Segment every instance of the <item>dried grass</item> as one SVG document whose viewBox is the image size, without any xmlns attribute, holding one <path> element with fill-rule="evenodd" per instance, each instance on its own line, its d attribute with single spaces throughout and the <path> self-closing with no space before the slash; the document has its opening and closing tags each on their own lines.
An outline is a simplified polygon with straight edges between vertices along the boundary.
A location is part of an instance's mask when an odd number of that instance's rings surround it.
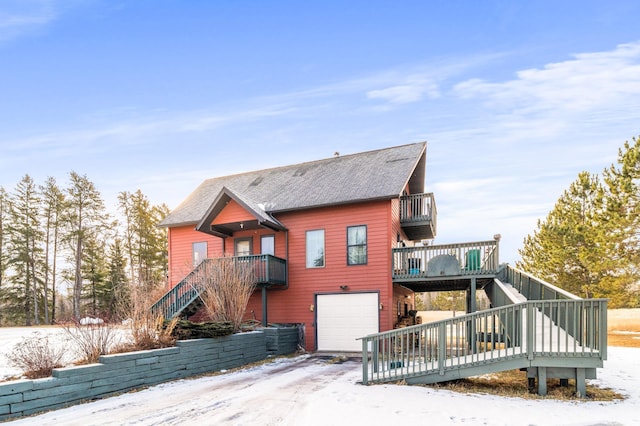
<svg viewBox="0 0 640 426">
<path fill-rule="evenodd" d="M 529 392 L 528 381 L 525 371 L 513 370 L 487 375 L 457 380 L 428 386 L 438 389 L 444 389 L 462 393 L 477 393 L 494 395 L 506 397 L 516 397 L 533 400 L 542 399 L 568 400 L 575 401 L 602 401 L 623 400 L 624 396 L 608 388 L 600 388 L 586 383 L 586 398 L 580 398 L 575 395 L 575 380 L 569 380 L 569 386 L 561 386 L 560 379 L 547 379 L 547 396 L 541 396 L 534 392 Z"/>
<path fill-rule="evenodd" d="M 69 324 L 64 324 L 62 328 L 68 337 L 75 345 L 80 357 L 79 364 L 90 363 L 96 363 L 101 355 L 108 354 L 110 350 L 114 345 L 118 336 L 117 330 L 113 325 L 106 323 L 83 325 L 77 322 Z"/>
<path fill-rule="evenodd" d="M 62 362 L 65 352 L 65 347 L 49 342 L 49 337 L 38 332 L 34 332 L 29 336 L 22 338 L 21 342 L 15 345 L 10 353 L 6 356 L 12 366 L 22 369 L 26 378 L 33 379 L 47 377 L 51 376 L 52 370 L 63 366 Z"/>
<path fill-rule="evenodd" d="M 148 350 L 174 346 L 176 340 L 172 333 L 178 321 L 178 317 L 166 322 L 162 315 L 154 313 L 150 308 L 158 298 L 164 293 L 160 290 L 150 292 L 143 288 L 139 287 L 132 290 L 130 300 L 128 304 L 120 307 L 121 315 L 127 318 L 125 323 L 130 331 L 132 342 L 121 344 L 114 348 L 113 352 L 119 353 L 140 350 Z"/>
</svg>

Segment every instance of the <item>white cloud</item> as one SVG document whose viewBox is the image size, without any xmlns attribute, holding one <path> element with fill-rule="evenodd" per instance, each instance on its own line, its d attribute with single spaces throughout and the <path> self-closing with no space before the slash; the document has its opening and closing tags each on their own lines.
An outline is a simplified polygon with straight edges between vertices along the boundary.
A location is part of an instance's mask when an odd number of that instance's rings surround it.
<svg viewBox="0 0 640 426">
<path fill-rule="evenodd" d="M 5 41 L 19 37 L 30 33 L 47 25 L 57 18 L 57 5 L 55 0 L 7 0 L 0 3 L 0 41 Z"/>
<path fill-rule="evenodd" d="M 415 81 L 410 81 L 406 84 L 402 84 L 388 87 L 383 89 L 372 90 L 367 92 L 367 97 L 370 99 L 380 99 L 385 100 L 393 104 L 398 104 L 411 103 L 420 101 L 426 96 L 430 98 L 437 98 L 439 93 L 437 84 L 426 79 L 422 79 L 409 79 Z"/>
<path fill-rule="evenodd" d="M 558 110 L 569 112 L 582 112 L 594 109 L 601 109 L 605 106 L 614 105 L 622 99 L 627 98 L 631 95 L 640 95 L 640 42 L 619 45 L 611 51 L 577 54 L 570 60 L 548 64 L 541 68 L 528 69 L 517 72 L 516 79 L 503 82 L 493 83 L 480 79 L 470 79 L 454 86 L 454 92 L 464 98 L 479 98 L 489 106 L 527 112 Z"/>
</svg>

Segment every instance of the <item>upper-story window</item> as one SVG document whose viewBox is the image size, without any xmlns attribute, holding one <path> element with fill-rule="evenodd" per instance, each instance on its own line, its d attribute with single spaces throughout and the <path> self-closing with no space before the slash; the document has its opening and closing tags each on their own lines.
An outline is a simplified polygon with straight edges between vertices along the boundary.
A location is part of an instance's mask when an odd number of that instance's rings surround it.
<svg viewBox="0 0 640 426">
<path fill-rule="evenodd" d="M 192 258 L 194 267 L 201 263 L 205 259 L 207 258 L 207 242 L 194 242 L 192 245 Z"/>
<path fill-rule="evenodd" d="M 358 265 L 367 264 L 367 229 L 366 225 L 360 225 L 358 226 L 353 226 L 347 227 L 347 265 Z"/>
<path fill-rule="evenodd" d="M 314 230 L 306 232 L 306 268 L 316 268 L 325 266 L 325 237 L 324 230 Z"/>
</svg>

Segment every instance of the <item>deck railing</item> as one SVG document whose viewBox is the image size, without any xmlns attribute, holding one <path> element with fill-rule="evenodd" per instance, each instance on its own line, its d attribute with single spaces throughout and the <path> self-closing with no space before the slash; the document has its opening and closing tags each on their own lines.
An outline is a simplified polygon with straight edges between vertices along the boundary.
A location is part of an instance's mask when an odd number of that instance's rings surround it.
<svg viewBox="0 0 640 426">
<path fill-rule="evenodd" d="M 405 195 L 400 197 L 400 219 L 401 223 L 406 223 L 432 221 L 434 229 L 436 228 L 436 223 L 435 223 L 437 215 L 434 194 L 432 193 L 422 193 L 418 194 Z"/>
<path fill-rule="evenodd" d="M 580 299 L 574 300 L 530 301 L 460 316 L 430 323 L 402 328 L 362 337 L 363 383 L 399 380 L 430 374 L 443 376 L 448 371 L 471 366 L 476 367 L 505 360 L 519 360 L 529 363 L 537 357 L 558 358 L 594 358 L 600 360 L 606 359 L 606 299 Z M 555 320 L 545 314 L 549 312 L 562 312 Z"/>
<path fill-rule="evenodd" d="M 529 300 L 538 300 L 579 299 L 579 297 L 523 271 L 508 265 L 502 270 L 500 274 L 502 281 L 510 283 L 516 289 Z"/>
<path fill-rule="evenodd" d="M 392 249 L 393 263 L 393 279 L 408 279 L 428 277 L 491 274 L 497 274 L 499 267 L 498 244 L 496 240 L 454 244 L 408 247 L 401 247 Z"/>
<path fill-rule="evenodd" d="M 225 258 L 205 259 L 198 265 L 181 281 L 167 292 L 151 307 L 152 311 L 162 313 L 165 318 L 171 318 L 177 315 L 198 298 L 203 284 L 217 263 Z M 283 285 L 287 284 L 286 267 L 286 260 L 270 255 L 252 255 L 250 256 L 240 256 L 231 258 L 235 262 L 248 266 L 254 274 L 254 282 L 259 285 Z"/>
</svg>

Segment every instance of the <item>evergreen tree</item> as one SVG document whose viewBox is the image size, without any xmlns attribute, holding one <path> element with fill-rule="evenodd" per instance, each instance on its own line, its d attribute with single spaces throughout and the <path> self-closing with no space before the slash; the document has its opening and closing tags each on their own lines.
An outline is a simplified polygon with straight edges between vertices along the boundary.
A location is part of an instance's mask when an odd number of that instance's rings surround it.
<svg viewBox="0 0 640 426">
<path fill-rule="evenodd" d="M 640 282 L 640 138 L 633 138 L 631 143 L 625 142 L 623 149 L 619 149 L 617 165 L 613 165 L 604 171 L 605 193 L 607 208 L 604 213 L 605 219 L 613 228 L 608 236 L 607 242 L 610 248 L 610 270 L 616 272 L 605 278 L 603 284 L 609 291 L 612 300 L 618 300 L 618 304 L 629 307 L 640 307 L 640 293 L 638 289 Z"/>
<path fill-rule="evenodd" d="M 35 324 L 39 324 L 40 318 L 39 308 L 41 299 L 40 287 L 42 282 L 42 268 L 43 262 L 42 249 L 40 244 L 42 240 L 42 232 L 39 226 L 39 217 L 40 201 L 35 183 L 29 175 L 25 175 L 17 185 L 11 201 L 10 210 L 10 220 L 7 228 L 9 232 L 11 251 L 9 257 L 10 265 L 14 273 L 10 280 L 13 288 L 13 307 L 21 306 L 23 313 L 22 319 L 26 325 L 32 325 L 32 319 Z M 16 319 L 22 316 L 16 313 Z"/>
<path fill-rule="evenodd" d="M 111 296 L 107 278 L 108 273 L 107 269 L 105 253 L 101 245 L 95 237 L 92 235 L 85 239 L 84 246 L 82 268 L 82 273 L 84 282 L 83 291 L 83 298 L 86 302 L 86 311 L 94 317 L 101 317 L 110 316 L 108 310 L 109 300 Z"/>
<path fill-rule="evenodd" d="M 156 226 L 168 214 L 169 210 L 166 205 L 152 206 L 148 198 L 138 189 L 135 193 L 121 192 L 118 197 L 120 209 L 125 218 L 125 238 L 124 243 L 129 259 L 131 279 L 132 285 L 139 285 L 150 291 L 165 283 L 165 270 L 167 259 L 167 250 L 166 231 Z"/>
<path fill-rule="evenodd" d="M 103 200 L 94 185 L 85 175 L 81 176 L 74 172 L 70 172 L 70 184 L 66 190 L 68 200 L 65 221 L 68 231 L 65 236 L 72 254 L 71 259 L 73 266 L 73 315 L 78 320 L 81 315 L 81 302 L 84 284 L 82 270 L 85 245 L 90 238 L 95 237 L 98 231 L 107 228 L 107 216 Z"/>
<path fill-rule="evenodd" d="M 127 282 L 126 265 L 126 258 L 124 254 L 122 240 L 118 237 L 116 237 L 110 247 L 109 252 L 108 268 L 107 285 L 108 291 L 107 310 L 113 314 L 119 316 L 128 313 L 121 311 L 130 305 L 131 292 Z"/>
<path fill-rule="evenodd" d="M 520 253 L 522 257 L 517 266 L 577 295 L 588 298 L 608 298 L 610 307 L 634 307 L 640 304 L 637 287 L 640 282 L 639 264 L 640 240 L 639 198 L 640 194 L 640 140 L 634 139 L 632 144 L 626 143 L 619 153 L 618 163 L 605 170 L 602 184 L 598 177 L 585 172 L 580 173 L 577 180 L 562 195 L 544 221 L 539 221 L 533 234 L 526 237 Z"/>
<path fill-rule="evenodd" d="M 57 268 L 58 245 L 60 237 L 61 225 L 61 219 L 65 206 L 65 200 L 63 192 L 58 186 L 54 178 L 49 177 L 44 185 L 40 187 L 40 190 L 43 203 L 43 213 L 45 224 L 44 235 L 45 257 L 46 260 L 44 273 L 43 296 L 45 305 L 44 314 L 44 319 L 45 323 L 55 323 Z M 49 288 L 51 288 L 51 301 L 49 298 Z M 49 317 L 49 310 L 51 310 L 51 314 Z"/>
<path fill-rule="evenodd" d="M 3 294 L 3 284 L 5 283 L 5 279 L 8 267 L 8 243 L 7 245 L 8 238 L 6 228 L 9 206 L 9 200 L 8 195 L 3 187 L 0 185 L 0 326 L 2 326 L 4 322 L 3 311 L 7 308 L 3 308 L 5 297 Z"/>
<path fill-rule="evenodd" d="M 518 266 L 545 280 L 561 287 L 572 293 L 588 298 L 597 296 L 595 289 L 600 279 L 596 266 L 598 257 L 603 255 L 597 242 L 598 238 L 597 233 L 602 231 L 595 214 L 602 202 L 602 190 L 598 178 L 586 172 L 582 172 L 574 183 L 562 195 L 544 221 L 538 221 L 537 229 L 532 236 L 527 236 L 520 252 L 522 259 Z"/>
</svg>

